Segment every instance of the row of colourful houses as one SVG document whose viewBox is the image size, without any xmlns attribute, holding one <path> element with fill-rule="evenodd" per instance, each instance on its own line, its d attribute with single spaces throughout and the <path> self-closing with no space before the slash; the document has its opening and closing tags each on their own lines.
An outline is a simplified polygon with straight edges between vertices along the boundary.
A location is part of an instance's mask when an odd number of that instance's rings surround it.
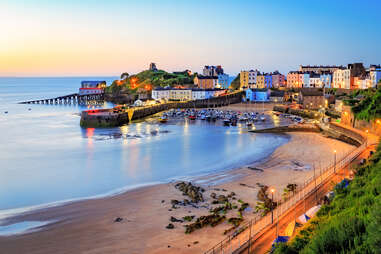
<svg viewBox="0 0 381 254">
<path fill-rule="evenodd" d="M 163 99 L 168 100 L 185 101 L 192 100 L 207 99 L 220 96 L 221 95 L 226 93 L 226 89 L 204 89 L 196 88 L 190 89 L 182 88 L 184 89 L 178 88 L 172 88 L 168 87 L 168 88 L 157 87 L 152 90 L 152 99 L 159 100 Z"/>
<path fill-rule="evenodd" d="M 280 73 L 278 72 L 280 71 L 276 71 L 269 73 L 263 73 L 259 72 L 256 68 L 256 70 L 242 70 L 240 73 L 240 89 L 243 90 L 250 88 L 250 89 L 254 89 L 259 88 L 259 89 L 268 88 L 277 88 L 284 87 L 285 85 L 285 76 Z"/>
<path fill-rule="evenodd" d="M 194 83 L 198 88 L 203 89 L 227 89 L 229 86 L 229 75 L 225 73 L 221 65 L 213 66 L 206 65 L 203 69 L 203 73 L 201 76 L 200 74 L 196 75 L 194 79 Z"/>
<path fill-rule="evenodd" d="M 377 83 L 381 81 L 381 65 L 370 65 L 370 68 L 365 69 L 362 63 L 352 63 L 354 64 L 349 64 L 345 67 L 341 66 L 305 66 L 301 65 L 298 71 L 290 71 L 287 75 L 287 88 L 330 88 L 353 89 L 364 89 L 376 87 Z"/>
<path fill-rule="evenodd" d="M 290 98 L 296 99 L 300 106 L 306 109 L 319 109 L 327 107 L 330 100 L 330 95 L 324 93 L 324 89 L 312 88 L 303 88 L 296 92 L 291 91 L 279 90 L 273 90 L 265 88 L 250 88 L 245 90 L 246 101 L 255 102 L 269 102 L 280 103 L 286 101 Z"/>
</svg>

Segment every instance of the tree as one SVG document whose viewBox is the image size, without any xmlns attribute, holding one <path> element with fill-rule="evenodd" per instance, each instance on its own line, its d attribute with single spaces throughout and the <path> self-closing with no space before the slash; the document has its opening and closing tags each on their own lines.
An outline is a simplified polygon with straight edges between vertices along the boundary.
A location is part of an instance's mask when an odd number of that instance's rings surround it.
<svg viewBox="0 0 381 254">
<path fill-rule="evenodd" d="M 239 89 L 240 85 L 240 74 L 238 74 L 236 78 L 232 81 L 230 86 L 232 90 L 236 90 Z"/>
<path fill-rule="evenodd" d="M 127 79 L 129 77 L 129 73 L 125 72 L 121 74 L 120 78 L 123 79 Z"/>
</svg>

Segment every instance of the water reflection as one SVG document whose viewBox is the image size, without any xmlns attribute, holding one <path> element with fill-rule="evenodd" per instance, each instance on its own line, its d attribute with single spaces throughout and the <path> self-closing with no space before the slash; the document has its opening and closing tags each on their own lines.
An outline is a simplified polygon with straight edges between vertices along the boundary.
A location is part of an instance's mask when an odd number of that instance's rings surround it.
<svg viewBox="0 0 381 254">
<path fill-rule="evenodd" d="M 33 82 L 27 79 L 23 85 L 17 84 L 7 97 L 0 97 L 4 103 L 0 107 L 10 112 L 1 116 L 0 133 L 3 133 L 1 140 L 0 153 L 0 193 L 5 193 L 0 200 L 0 209 L 8 209 L 92 196 L 111 192 L 117 189 L 155 182 L 164 182 L 176 178 L 219 171 L 242 165 L 267 156 L 278 146 L 287 141 L 287 137 L 272 135 L 258 135 L 247 133 L 245 126 L 231 127 L 209 124 L 204 121 L 179 121 L 172 124 L 140 123 L 127 125 L 116 128 L 79 128 L 79 112 L 87 107 L 75 105 L 29 105 L 15 104 L 14 102 L 40 98 L 41 96 L 52 97 L 72 93 L 73 87 L 77 89 L 81 79 L 74 79 L 74 85 L 67 86 L 56 86 L 63 90 L 55 91 L 50 84 L 61 84 L 60 81 L 49 80 L 45 81 L 38 80 Z M 32 84 L 29 92 L 25 94 L 17 94 L 21 87 L 27 87 Z M 46 85 L 40 87 L 41 82 Z"/>
</svg>

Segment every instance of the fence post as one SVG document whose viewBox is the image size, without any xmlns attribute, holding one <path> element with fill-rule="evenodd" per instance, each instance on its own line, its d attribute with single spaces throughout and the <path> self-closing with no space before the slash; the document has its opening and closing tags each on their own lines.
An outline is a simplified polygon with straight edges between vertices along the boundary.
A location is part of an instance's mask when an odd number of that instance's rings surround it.
<svg viewBox="0 0 381 254">
<path fill-rule="evenodd" d="M 251 234 L 252 220 L 250 220 L 249 237 L 248 250 L 248 254 L 250 254 L 251 240 Z"/>
<path fill-rule="evenodd" d="M 232 246 L 231 241 L 231 237 L 229 234 L 229 243 L 230 249 L 230 253 L 232 253 Z"/>
</svg>

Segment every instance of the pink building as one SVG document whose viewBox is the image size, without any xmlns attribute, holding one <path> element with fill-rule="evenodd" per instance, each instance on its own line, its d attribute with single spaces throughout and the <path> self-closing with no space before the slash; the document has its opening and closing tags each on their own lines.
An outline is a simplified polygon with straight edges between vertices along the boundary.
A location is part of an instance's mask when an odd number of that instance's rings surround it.
<svg viewBox="0 0 381 254">
<path fill-rule="evenodd" d="M 287 74 L 287 87 L 290 88 L 301 88 L 303 87 L 303 83 L 304 75 L 302 72 L 296 71 L 292 71 Z"/>
<path fill-rule="evenodd" d="M 285 76 L 281 74 L 277 71 L 276 71 L 272 73 L 272 87 L 277 88 L 281 87 L 285 87 Z"/>
</svg>

